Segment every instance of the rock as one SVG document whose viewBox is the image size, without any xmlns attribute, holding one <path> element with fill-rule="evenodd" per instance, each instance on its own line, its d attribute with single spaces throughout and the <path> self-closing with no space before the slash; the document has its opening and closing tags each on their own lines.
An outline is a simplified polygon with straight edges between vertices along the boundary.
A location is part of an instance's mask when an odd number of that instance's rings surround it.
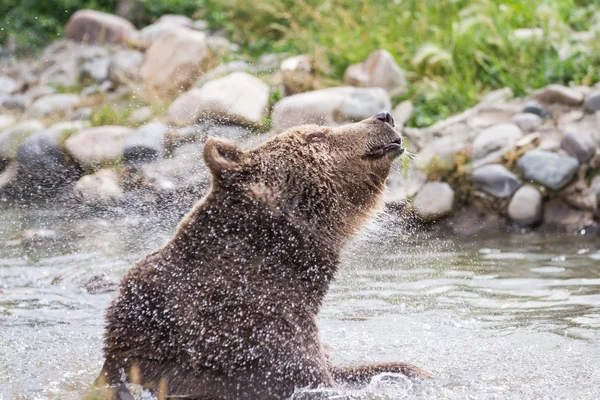
<svg viewBox="0 0 600 400">
<path fill-rule="evenodd" d="M 549 228 L 564 230 L 571 232 L 578 232 L 594 225 L 593 213 L 586 211 L 581 211 L 570 207 L 563 201 L 559 199 L 554 199 L 546 203 L 544 207 L 543 218 L 544 225 Z"/>
<path fill-rule="evenodd" d="M 16 118 L 12 117 L 14 116 L 6 115 L 0 115 L 0 132 L 6 128 L 12 125 L 16 122 Z"/>
<path fill-rule="evenodd" d="M 194 21 L 191 28 L 195 30 L 202 31 L 207 31 L 209 28 L 208 22 L 204 20 L 197 20 L 195 21 Z"/>
<path fill-rule="evenodd" d="M 596 175 L 592 180 L 590 186 L 594 191 L 596 195 L 597 203 L 598 207 L 600 207 L 600 175 Z"/>
<path fill-rule="evenodd" d="M 99 206 L 104 207 L 117 205 L 124 197 L 124 193 L 119 184 L 119 178 L 116 172 L 110 169 L 102 169 L 91 175 L 84 176 L 78 180 L 74 187 L 75 196 L 84 203 L 90 206 Z"/>
<path fill-rule="evenodd" d="M 15 183 L 17 175 L 17 163 L 13 162 L 9 164 L 4 169 L 0 168 L 0 198 L 2 198 L 2 194 L 12 188 Z"/>
<path fill-rule="evenodd" d="M 18 167 L 17 178 L 20 187 L 29 194 L 52 194 L 61 186 L 75 182 L 82 176 L 83 172 L 71 159 L 65 152 L 64 147 L 61 142 L 62 132 L 53 130 L 46 130 L 34 134 L 28 137 L 18 149 L 16 158 Z"/>
<path fill-rule="evenodd" d="M 385 50 L 376 50 L 370 54 L 368 58 L 362 63 L 352 65 L 347 68 L 344 75 L 344 82 L 348 85 L 362 87 L 379 87 L 385 89 L 392 97 L 400 94 L 406 90 L 406 81 L 404 72 L 398 65 L 391 54 Z"/>
<path fill-rule="evenodd" d="M 135 31 L 135 27 L 125 19 L 114 15 L 92 10 L 79 10 L 72 15 L 67 24 L 65 30 L 65 38 L 88 44 L 103 44 L 108 43 L 125 45 Z"/>
<path fill-rule="evenodd" d="M 20 94 L 16 94 L 14 95 L 10 95 L 0 100 L 2 106 L 6 109 L 20 112 L 24 112 L 28 108 L 30 104 L 28 97 Z"/>
<path fill-rule="evenodd" d="M 152 162 L 163 158 L 165 151 L 165 140 L 168 130 L 167 126 L 160 122 L 152 122 L 138 128 L 135 132 L 127 137 L 124 143 L 123 152 L 123 163 L 127 166 L 137 166 L 141 164 Z"/>
<path fill-rule="evenodd" d="M 93 113 L 93 110 L 89 107 L 84 107 L 76 109 L 72 115 L 72 120 L 90 120 Z"/>
<path fill-rule="evenodd" d="M 57 132 L 63 136 L 69 134 L 88 128 L 92 125 L 89 121 L 81 120 L 77 120 L 75 121 L 64 121 L 53 124 L 47 129 L 49 130 Z"/>
<path fill-rule="evenodd" d="M 133 37 L 132 41 L 135 47 L 143 50 L 147 50 L 151 45 L 165 33 L 182 26 L 177 24 L 165 23 L 158 23 L 158 22 L 147 26 L 143 28 Z"/>
<path fill-rule="evenodd" d="M 227 139 L 238 142 L 241 142 L 249 136 L 251 135 L 251 132 L 243 127 L 231 125 L 215 125 L 211 126 L 206 129 L 206 136 L 218 137 Z"/>
<path fill-rule="evenodd" d="M 36 120 L 25 120 L 14 125 L 6 129 L 0 133 L 0 165 L 16 158 L 18 148 L 25 140 L 29 136 L 33 133 L 40 131 L 44 129 L 44 125 L 40 122 Z"/>
<path fill-rule="evenodd" d="M 588 94 L 585 99 L 584 104 L 585 109 L 589 112 L 593 113 L 600 110 L 600 90 L 595 90 Z"/>
<path fill-rule="evenodd" d="M 231 52 L 235 52 L 239 50 L 239 46 L 230 42 L 226 37 L 212 35 L 207 37 L 207 44 L 210 51 L 213 55 L 217 57 L 222 59 L 227 53 Z"/>
<path fill-rule="evenodd" d="M 224 77 L 207 83 L 201 88 L 195 88 L 181 95 L 168 109 L 168 116 L 170 121 L 178 125 L 190 125 L 201 119 L 208 120 L 214 119 L 220 122 L 259 126 L 263 124 L 268 111 L 270 87 L 254 76 L 241 72 L 237 72 Z"/>
<path fill-rule="evenodd" d="M 584 98 L 582 93 L 571 88 L 556 84 L 552 84 L 536 91 L 532 95 L 532 97 L 541 102 L 546 103 L 559 103 L 573 106 L 581 104 L 583 102 Z"/>
<path fill-rule="evenodd" d="M 137 108 L 130 114 L 129 119 L 133 124 L 140 124 L 148 121 L 152 118 L 153 114 L 153 111 L 151 107 L 147 106 L 143 107 Z"/>
<path fill-rule="evenodd" d="M 81 79 L 83 82 L 90 81 L 98 83 L 101 83 L 108 79 L 108 73 L 109 69 L 110 59 L 106 57 L 102 58 L 97 58 L 86 62 L 82 64 L 81 71 Z"/>
<path fill-rule="evenodd" d="M 271 117 L 273 125 L 276 131 L 282 131 L 291 127 L 304 124 L 337 125 L 357 121 L 373 116 L 379 112 L 391 110 L 391 102 L 388 94 L 381 88 L 334 87 L 290 96 L 286 97 L 275 104 Z"/>
<path fill-rule="evenodd" d="M 8 76 L 4 75 L 0 75 L 0 94 L 12 94 L 20 90 L 22 86 L 21 84 L 12 78 Z"/>
<path fill-rule="evenodd" d="M 312 61 L 310 57 L 306 55 L 299 55 L 282 60 L 279 70 L 281 75 L 281 79 L 284 86 L 284 93 L 287 95 L 300 93 L 309 90 L 313 87 L 314 81 L 312 73 Z"/>
<path fill-rule="evenodd" d="M 542 215 L 542 195 L 533 185 L 524 185 L 516 191 L 508 206 L 508 214 L 511 220 L 522 226 L 527 226 L 536 224 L 541 221 Z"/>
<path fill-rule="evenodd" d="M 553 190 L 559 190 L 568 184 L 573 178 L 579 166 L 579 162 L 576 158 L 540 150 L 532 150 L 528 152 L 518 161 L 517 166 L 523 170 L 525 178 L 535 181 Z"/>
<path fill-rule="evenodd" d="M 146 53 L 146 57 L 141 69 L 142 78 L 147 87 L 159 94 L 167 94 L 175 92 L 182 92 L 188 89 L 199 76 L 208 57 L 208 49 L 205 33 L 191 30 L 186 28 L 176 28 L 161 35 L 150 47 Z"/>
<path fill-rule="evenodd" d="M 110 60 L 108 71 L 108 76 L 111 81 L 122 84 L 127 84 L 131 82 L 138 82 L 141 77 L 140 69 L 144 59 L 144 54 L 136 50 L 127 50 L 123 49 L 114 53 Z"/>
<path fill-rule="evenodd" d="M 55 88 L 48 86 L 42 85 L 40 86 L 36 86 L 30 89 L 26 92 L 26 95 L 30 102 L 33 102 L 38 99 L 45 96 L 52 95 L 56 93 L 56 89 L 53 89 Z"/>
<path fill-rule="evenodd" d="M 190 18 L 186 16 L 182 15 L 174 14 L 164 14 L 156 20 L 156 23 L 166 23 L 174 25 L 183 26 L 191 28 L 194 24 L 194 21 Z"/>
<path fill-rule="evenodd" d="M 256 74 L 257 70 L 254 66 L 244 61 L 238 60 L 228 62 L 220 65 L 202 74 L 202 75 L 196 82 L 194 86 L 199 88 L 203 86 L 207 83 L 216 79 L 222 78 L 235 72 L 245 72 L 251 74 Z"/>
<path fill-rule="evenodd" d="M 471 178 L 473 185 L 487 193 L 499 198 L 503 198 L 511 196 L 515 191 L 521 185 L 521 181 L 511 172 L 506 169 L 503 165 L 495 164 L 489 164 L 473 170 Z"/>
<path fill-rule="evenodd" d="M 73 110 L 80 100 L 78 95 L 71 94 L 55 94 L 43 97 L 42 97 L 35 101 L 28 110 L 28 115 L 35 118 L 45 117 L 56 114 L 67 116 L 72 113 Z"/>
<path fill-rule="evenodd" d="M 468 138 L 462 135 L 446 135 L 429 141 L 421 151 L 417 155 L 414 162 L 416 167 L 420 170 L 427 170 L 427 168 L 432 166 L 432 162 L 437 159 L 438 161 L 447 162 L 452 161 L 454 154 L 462 150 L 466 147 Z M 412 145 L 409 139 L 409 145 Z"/>
<path fill-rule="evenodd" d="M 574 123 L 582 119 L 585 115 L 583 111 L 579 110 L 573 110 L 561 115 L 557 120 L 557 126 L 562 127 L 569 124 Z"/>
<path fill-rule="evenodd" d="M 499 124 L 486 129 L 480 132 L 473 142 L 473 158 L 480 159 L 494 152 L 504 153 L 512 149 L 517 141 L 523 136 L 521 129 L 517 126 L 513 124 Z"/>
<path fill-rule="evenodd" d="M 543 121 L 541 117 L 535 114 L 531 113 L 518 113 L 512 118 L 512 122 L 518 126 L 523 132 L 527 133 L 536 132 L 541 125 Z"/>
<path fill-rule="evenodd" d="M 170 130 L 168 139 L 169 143 L 176 147 L 180 146 L 183 144 L 195 142 L 203 142 L 207 137 L 206 129 L 207 129 L 205 125 L 193 125 L 174 129 Z"/>
<path fill-rule="evenodd" d="M 543 119 L 548 118 L 551 116 L 549 112 L 541 106 L 539 104 L 531 103 L 527 105 L 526 105 L 521 112 L 522 113 L 528 113 L 536 115 Z"/>
<path fill-rule="evenodd" d="M 561 147 L 570 155 L 576 158 L 580 164 L 586 163 L 595 154 L 597 146 L 595 139 L 587 132 L 568 132 L 563 138 L 561 142 Z"/>
<path fill-rule="evenodd" d="M 408 100 L 400 103 L 395 107 L 391 113 L 397 128 L 401 128 L 408 122 L 412 115 L 414 108 L 413 104 Z"/>
<path fill-rule="evenodd" d="M 124 144 L 126 138 L 135 132 L 133 129 L 121 126 L 109 126 L 111 125 L 91 128 L 84 130 L 69 137 L 65 143 L 65 147 L 74 158 L 84 167 L 96 167 L 108 164 L 121 158 Z"/>
<path fill-rule="evenodd" d="M 413 201 L 413 207 L 417 216 L 426 222 L 437 220 L 447 215 L 452 211 L 454 200 L 454 191 L 446 182 L 428 182 L 418 192 Z"/>
<path fill-rule="evenodd" d="M 39 82 L 44 85 L 56 87 L 70 88 L 74 87 L 78 84 L 79 76 L 79 72 L 76 60 L 70 60 L 63 63 L 57 63 L 43 72 Z"/>
</svg>

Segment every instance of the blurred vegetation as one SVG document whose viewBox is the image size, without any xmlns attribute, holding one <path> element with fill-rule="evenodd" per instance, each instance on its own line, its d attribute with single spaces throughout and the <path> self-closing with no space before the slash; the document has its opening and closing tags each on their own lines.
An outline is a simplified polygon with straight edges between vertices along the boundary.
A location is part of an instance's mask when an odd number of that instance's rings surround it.
<svg viewBox="0 0 600 400">
<path fill-rule="evenodd" d="M 134 15 L 136 26 L 143 26 L 164 13 L 177 13 L 205 19 L 212 29 L 225 29 L 233 41 L 240 44 L 246 57 L 254 59 L 267 52 L 284 52 L 292 54 L 310 54 L 314 59 L 316 71 L 320 76 L 341 82 L 346 68 L 349 64 L 362 61 L 375 49 L 384 48 L 391 52 L 407 74 L 410 84 L 408 92 L 394 99 L 395 103 L 405 99 L 413 100 L 416 109 L 409 125 L 425 126 L 472 106 L 489 90 L 509 86 L 517 96 L 550 83 L 572 84 L 590 84 L 600 80 L 600 39 L 599 35 L 586 46 L 580 46 L 571 37 L 572 32 L 600 29 L 600 1 L 566 0 L 480 0 L 476 2 L 464 0 L 157 0 L 138 0 Z M 93 8 L 114 12 L 117 0 L 50 0 L 45 2 L 32 0 L 0 0 L 0 43 L 12 33 L 18 43 L 28 43 L 33 47 L 45 44 L 49 40 L 59 37 L 70 14 L 78 8 Z M 545 34 L 537 40 L 518 40 L 512 33 L 518 28 L 541 28 Z"/>
</svg>

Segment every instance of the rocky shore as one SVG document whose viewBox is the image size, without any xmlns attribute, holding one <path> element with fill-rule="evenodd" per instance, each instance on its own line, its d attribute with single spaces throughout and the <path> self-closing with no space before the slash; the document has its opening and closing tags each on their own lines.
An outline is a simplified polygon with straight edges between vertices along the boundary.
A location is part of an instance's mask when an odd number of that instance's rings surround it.
<svg viewBox="0 0 600 400">
<path fill-rule="evenodd" d="M 423 224 L 440 223 L 459 233 L 472 234 L 482 230 L 555 229 L 568 232 L 595 232 L 600 216 L 597 203 L 600 197 L 600 85 L 569 87 L 551 84 L 518 99 L 507 89 L 489 93 L 476 107 L 424 129 L 405 127 L 414 107 L 407 101 L 392 107 L 392 98 L 406 90 L 405 74 L 386 50 L 374 51 L 364 62 L 348 67 L 342 87 L 331 87 L 314 76 L 311 58 L 301 55 L 264 54 L 255 65 L 236 58 L 239 49 L 219 32 L 209 32 L 205 23 L 178 15 L 166 15 L 139 31 L 123 18 L 84 9 L 71 16 L 64 39 L 53 43 L 35 60 L 0 59 L 0 197 L 5 204 L 54 204 L 77 205 L 98 209 L 119 209 L 139 212 L 173 209 L 183 212 L 204 193 L 210 178 L 201 158 L 203 142 L 209 136 L 227 137 L 248 148 L 291 126 L 306 123 L 332 125 L 361 120 L 384 110 L 391 111 L 412 155 L 392 174 L 385 197 L 386 205 Z"/>
</svg>

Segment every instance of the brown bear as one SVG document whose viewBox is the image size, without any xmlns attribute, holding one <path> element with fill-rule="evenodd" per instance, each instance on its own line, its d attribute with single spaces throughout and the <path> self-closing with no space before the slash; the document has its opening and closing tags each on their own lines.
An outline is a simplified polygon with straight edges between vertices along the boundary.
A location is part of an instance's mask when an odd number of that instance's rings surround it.
<svg viewBox="0 0 600 400">
<path fill-rule="evenodd" d="M 123 278 L 118 296 L 108 309 L 105 337 L 105 363 L 100 379 L 110 385 L 123 387 L 123 380 L 137 381 L 146 388 L 175 398 L 225 400 L 283 399 L 289 397 L 297 388 L 368 383 L 372 376 L 385 372 L 398 372 L 414 378 L 430 376 L 424 370 L 402 363 L 340 367 L 331 365 L 321 343 L 315 319 L 340 262 L 340 252 L 349 239 L 377 209 L 392 163 L 404 150 L 389 113 L 381 113 L 362 122 L 338 127 L 302 126 L 281 133 L 255 149 L 242 151 L 232 142 L 209 138 L 204 145 L 204 159 L 212 174 L 212 185 L 208 194 L 198 202 L 180 224 L 173 238 L 164 246 L 139 261 Z"/>
</svg>

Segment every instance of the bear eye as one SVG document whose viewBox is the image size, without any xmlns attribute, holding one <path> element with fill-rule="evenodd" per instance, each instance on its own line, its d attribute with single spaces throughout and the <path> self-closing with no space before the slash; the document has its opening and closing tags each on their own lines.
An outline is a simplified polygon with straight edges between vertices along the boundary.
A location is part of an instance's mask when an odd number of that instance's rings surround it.
<svg viewBox="0 0 600 400">
<path fill-rule="evenodd" d="M 306 139 L 307 143 L 314 143 L 319 142 L 325 139 L 325 135 L 326 136 L 324 132 L 315 132 L 317 133 L 312 133 L 306 136 Z"/>
</svg>

